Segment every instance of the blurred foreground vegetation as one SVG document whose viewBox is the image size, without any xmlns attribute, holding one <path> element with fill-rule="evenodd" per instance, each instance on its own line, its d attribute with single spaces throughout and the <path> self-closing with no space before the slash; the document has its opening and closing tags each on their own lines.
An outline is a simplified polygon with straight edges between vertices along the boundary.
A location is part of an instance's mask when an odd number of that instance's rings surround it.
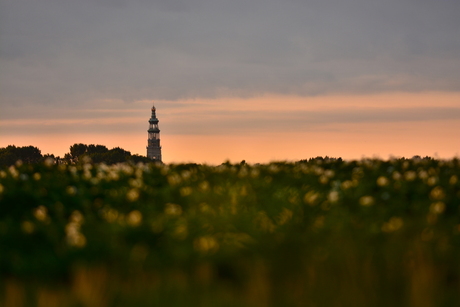
<svg viewBox="0 0 460 307">
<path fill-rule="evenodd" d="M 124 164 L 107 165 L 80 162 L 76 164 L 56 164 L 53 158 L 38 164 L 17 164 L 0 170 L 0 306 L 35 306 L 40 307 L 69 306 L 239 306 L 243 307 L 298 306 L 414 306 L 460 306 L 460 160 L 409 159 L 345 161 L 333 159 L 315 159 L 293 163 L 275 163 L 256 165 L 226 163 L 219 166 L 196 165 Z"/>
</svg>

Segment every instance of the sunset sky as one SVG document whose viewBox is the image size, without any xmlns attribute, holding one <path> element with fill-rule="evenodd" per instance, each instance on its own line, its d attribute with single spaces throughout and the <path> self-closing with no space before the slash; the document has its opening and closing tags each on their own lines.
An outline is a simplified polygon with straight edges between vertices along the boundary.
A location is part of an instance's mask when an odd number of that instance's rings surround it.
<svg viewBox="0 0 460 307">
<path fill-rule="evenodd" d="M 244 0 L 0 0 L 0 147 L 33 145 L 48 153 L 62 156 L 73 143 L 100 144 L 110 148 L 118 146 L 137 154 L 146 155 L 148 119 L 154 101 L 160 122 L 163 162 L 190 162 L 218 164 L 228 160 L 235 162 L 245 160 L 252 163 L 276 160 L 296 160 L 319 156 L 327 156 L 357 159 L 364 157 L 410 157 L 417 155 L 444 158 L 460 157 L 460 0 L 454 0 Z"/>
</svg>

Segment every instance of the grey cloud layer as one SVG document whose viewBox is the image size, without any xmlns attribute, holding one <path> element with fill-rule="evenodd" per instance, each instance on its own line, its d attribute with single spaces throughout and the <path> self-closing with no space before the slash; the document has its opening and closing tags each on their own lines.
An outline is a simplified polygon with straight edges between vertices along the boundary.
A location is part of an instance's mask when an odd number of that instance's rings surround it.
<svg viewBox="0 0 460 307">
<path fill-rule="evenodd" d="M 227 134 L 240 135 L 245 135 L 249 133 L 270 133 L 326 130 L 332 128 L 338 132 L 342 129 L 347 130 L 347 124 L 364 123 L 377 123 L 381 124 L 402 123 L 410 123 L 416 126 L 422 126 L 431 121 L 460 121 L 460 107 L 422 107 L 417 109 L 409 108 L 367 108 L 324 110 L 304 110 L 276 112 L 268 110 L 254 111 L 241 110 L 235 111 L 202 110 L 190 116 L 186 111 L 163 116 L 159 114 L 162 133 L 168 135 L 184 134 L 201 135 L 223 135 Z M 56 111 L 62 116 L 57 119 L 56 114 L 48 114 L 48 118 L 44 112 L 37 111 L 37 118 L 19 119 L 4 123 L 0 122 L 0 132 L 5 134 L 12 135 L 30 134 L 34 135 L 47 134 L 72 134 L 97 132 L 102 133 L 138 134 L 146 132 L 148 117 L 143 110 L 134 109 L 129 112 L 125 109 L 120 112 L 104 112 L 95 114 L 85 110 L 72 115 L 70 112 Z M 31 125 L 35 129 L 30 129 Z"/>
<path fill-rule="evenodd" d="M 49 104 L 76 104 L 97 99 L 121 99 L 128 101 L 143 99 L 174 99 L 198 97 L 251 96 L 266 93 L 282 93 L 302 95 L 316 95 L 342 92 L 361 93 L 391 91 L 460 91 L 460 0 L 392 0 L 384 1 L 346 0 L 254 0 L 250 1 L 172 0 L 99 0 L 95 1 L 45 0 L 0 0 L 0 106 L 33 102 Z"/>
</svg>

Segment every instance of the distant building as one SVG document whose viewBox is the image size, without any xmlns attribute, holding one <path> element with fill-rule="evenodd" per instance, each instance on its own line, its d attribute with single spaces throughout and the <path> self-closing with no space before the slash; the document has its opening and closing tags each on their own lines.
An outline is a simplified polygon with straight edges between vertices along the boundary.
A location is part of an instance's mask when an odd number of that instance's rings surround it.
<svg viewBox="0 0 460 307">
<path fill-rule="evenodd" d="M 154 105 L 151 109 L 151 118 L 149 119 L 148 140 L 147 153 L 147 157 L 153 160 L 159 161 L 161 162 L 162 161 L 160 141 L 160 131 L 158 125 L 159 120 L 157 119 L 156 114 L 156 109 Z"/>
</svg>

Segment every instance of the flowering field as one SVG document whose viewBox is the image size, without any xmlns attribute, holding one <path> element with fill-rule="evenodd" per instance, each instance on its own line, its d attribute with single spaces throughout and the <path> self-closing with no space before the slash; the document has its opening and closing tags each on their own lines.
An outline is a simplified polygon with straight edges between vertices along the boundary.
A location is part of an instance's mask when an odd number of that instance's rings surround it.
<svg viewBox="0 0 460 307">
<path fill-rule="evenodd" d="M 308 161 L 255 165 L 225 163 L 219 166 L 196 165 L 120 164 L 109 166 L 102 164 L 55 165 L 50 160 L 34 165 L 21 164 L 0 170 L 0 306 L 70 306 L 110 307 L 115 306 L 345 306 L 460 306 L 460 160 L 407 159 L 346 161 L 331 159 L 315 159 Z"/>
</svg>

